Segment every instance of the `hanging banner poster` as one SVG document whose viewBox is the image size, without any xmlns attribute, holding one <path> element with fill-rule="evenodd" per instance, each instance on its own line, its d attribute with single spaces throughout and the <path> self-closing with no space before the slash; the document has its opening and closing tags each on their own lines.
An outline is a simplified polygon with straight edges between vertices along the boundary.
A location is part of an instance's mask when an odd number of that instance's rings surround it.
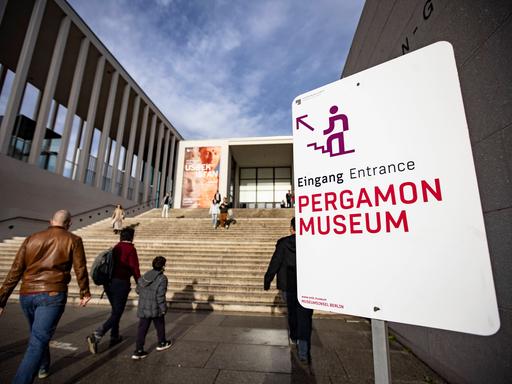
<svg viewBox="0 0 512 384">
<path fill-rule="evenodd" d="M 218 189 L 219 185 L 219 176 L 221 147 L 190 147 L 185 149 L 185 154 L 183 178 L 181 208 L 209 208 L 214 195 Z"/>
<path fill-rule="evenodd" d="M 500 326 L 496 297 L 478 187 L 453 48 L 448 42 L 439 42 L 299 96 L 293 101 L 294 173 L 296 208 L 298 294 L 301 304 L 306 307 L 376 319 L 438 328 L 482 335 L 494 334 Z"/>
</svg>

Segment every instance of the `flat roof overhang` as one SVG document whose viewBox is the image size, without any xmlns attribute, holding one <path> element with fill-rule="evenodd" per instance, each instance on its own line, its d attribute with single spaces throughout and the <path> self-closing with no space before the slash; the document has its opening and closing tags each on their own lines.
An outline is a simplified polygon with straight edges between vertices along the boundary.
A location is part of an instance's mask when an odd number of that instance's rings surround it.
<svg viewBox="0 0 512 384">
<path fill-rule="evenodd" d="M 241 142 L 237 144 L 230 142 L 229 146 L 230 152 L 239 167 L 288 167 L 293 165 L 293 144 L 291 140 L 274 143 L 261 143 Z"/>
</svg>

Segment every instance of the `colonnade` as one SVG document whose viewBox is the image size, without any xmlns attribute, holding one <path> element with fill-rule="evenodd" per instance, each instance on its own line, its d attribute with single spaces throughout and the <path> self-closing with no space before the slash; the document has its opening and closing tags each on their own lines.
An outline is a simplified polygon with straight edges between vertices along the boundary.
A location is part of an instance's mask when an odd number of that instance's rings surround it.
<svg viewBox="0 0 512 384">
<path fill-rule="evenodd" d="M 0 90 L 2 90 L 8 69 L 14 74 L 0 128 L 0 154 L 7 155 L 28 82 L 40 84 L 36 111 L 34 115 L 35 127 L 27 160 L 30 164 L 39 165 L 43 142 L 48 129 L 53 130 L 59 103 L 66 111 L 53 172 L 64 175 L 69 153 L 76 154 L 72 179 L 132 200 L 145 201 L 161 198 L 171 187 L 176 147 L 183 138 L 69 5 L 63 0 L 36 0 L 28 3 L 33 6 L 19 55 L 15 67 L 5 64 L 0 53 Z M 37 49 L 51 49 L 51 59 L 45 79 L 32 79 L 30 74 L 45 72 L 35 70 Z M 17 8 L 11 4 L 14 0 L 0 0 L 0 23 L 10 17 L 16 17 Z M 41 39 L 41 34 L 46 32 L 45 23 L 59 23 L 55 39 Z M 64 57 L 71 52 L 77 52 L 74 68 L 63 68 Z M 71 144 L 72 130 L 79 119 L 78 138 Z M 95 129 L 102 133 L 94 145 L 95 159 L 91 159 L 92 155 Z M 71 81 L 63 81 L 62 70 L 72 71 Z M 53 46 L 41 46 L 43 41 L 53 41 Z M 58 99 L 58 95 L 68 94 L 67 100 Z M 71 44 L 80 44 L 74 50 Z M 123 147 L 124 159 L 120 156 Z M 86 85 L 87 79 L 93 82 Z M 61 19 L 55 19 L 57 13 Z"/>
</svg>

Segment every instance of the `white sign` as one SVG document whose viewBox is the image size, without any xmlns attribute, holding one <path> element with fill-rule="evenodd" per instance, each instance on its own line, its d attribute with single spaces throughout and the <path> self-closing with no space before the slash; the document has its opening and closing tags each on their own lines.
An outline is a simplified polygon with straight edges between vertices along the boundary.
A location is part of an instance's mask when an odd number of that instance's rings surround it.
<svg viewBox="0 0 512 384">
<path fill-rule="evenodd" d="M 299 301 L 306 307 L 365 317 L 484 335 L 496 333 L 500 324 L 480 200 L 453 49 L 448 42 L 440 42 L 301 95 L 293 101 L 295 209 L 296 213 L 298 286 Z"/>
</svg>

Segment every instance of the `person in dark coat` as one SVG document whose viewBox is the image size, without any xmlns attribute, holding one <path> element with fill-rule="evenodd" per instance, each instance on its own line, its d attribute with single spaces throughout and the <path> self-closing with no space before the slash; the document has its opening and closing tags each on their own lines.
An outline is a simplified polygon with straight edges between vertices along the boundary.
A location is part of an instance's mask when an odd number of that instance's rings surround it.
<svg viewBox="0 0 512 384">
<path fill-rule="evenodd" d="M 289 336 L 291 344 L 297 344 L 299 359 L 304 362 L 310 360 L 310 354 L 313 310 L 302 307 L 298 300 L 297 289 L 296 254 L 295 217 L 291 221 L 290 231 L 291 235 L 278 240 L 275 251 L 270 262 L 266 273 L 264 277 L 264 290 L 268 290 L 276 274 L 277 274 L 277 287 L 281 292 L 283 300 L 287 303 Z"/>
<path fill-rule="evenodd" d="M 229 228 L 229 224 L 227 219 L 228 217 L 228 212 L 229 206 L 226 196 L 221 204 L 220 203 L 219 210 L 220 212 L 219 225 L 227 229 Z"/>
<path fill-rule="evenodd" d="M 286 207 L 289 208 L 291 207 L 292 195 L 290 190 L 288 190 L 288 192 L 286 194 Z"/>
<path fill-rule="evenodd" d="M 112 280 L 105 286 L 105 292 L 112 308 L 111 315 L 102 325 L 86 338 L 90 352 L 95 355 L 98 351 L 98 345 L 103 336 L 110 330 L 110 347 L 114 346 L 122 341 L 122 337 L 119 334 L 119 323 L 124 312 L 130 290 L 130 282 L 132 275 L 137 283 L 140 277 L 139 262 L 137 252 L 133 242 L 135 231 L 132 227 L 124 227 L 120 233 L 120 241 L 113 249 L 113 265 Z"/>
<path fill-rule="evenodd" d="M 137 315 L 139 319 L 138 331 L 136 343 L 136 349 L 131 358 L 136 360 L 145 358 L 148 354 L 144 349 L 145 340 L 151 321 L 153 323 L 157 332 L 158 342 L 157 351 L 162 351 L 171 347 L 172 343 L 170 340 L 166 340 L 165 335 L 165 315 L 167 310 L 166 299 L 168 280 L 164 273 L 164 268 L 167 260 L 162 256 L 156 256 L 152 263 L 153 269 L 145 273 L 138 281 L 136 291 L 139 295 Z"/>
<path fill-rule="evenodd" d="M 217 203 L 215 204 L 220 204 L 222 200 L 222 199 L 221 195 L 218 190 L 217 190 L 215 194 L 213 200 Z"/>
</svg>

